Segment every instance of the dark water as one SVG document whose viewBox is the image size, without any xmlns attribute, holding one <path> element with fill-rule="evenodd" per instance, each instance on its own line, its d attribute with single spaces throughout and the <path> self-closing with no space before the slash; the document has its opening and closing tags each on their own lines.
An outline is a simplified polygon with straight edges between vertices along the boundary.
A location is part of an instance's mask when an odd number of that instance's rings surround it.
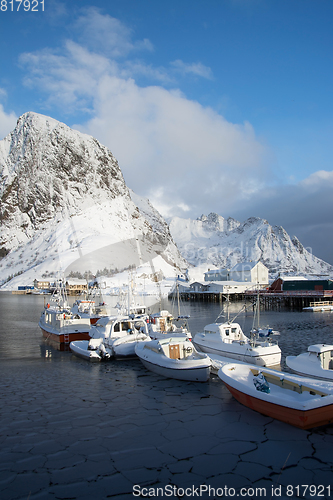
<svg viewBox="0 0 333 500">
<path fill-rule="evenodd" d="M 0 359 L 7 360 L 13 359 L 24 361 L 44 358 L 50 360 L 65 362 L 70 362 L 72 357 L 69 352 L 60 352 L 44 340 L 38 326 L 38 322 L 41 312 L 48 297 L 39 295 L 15 295 L 8 293 L 0 293 Z M 282 351 L 282 369 L 286 368 L 284 360 L 287 355 L 295 355 L 305 351 L 310 344 L 321 343 L 328 343 L 333 344 L 333 313 L 329 312 L 316 312 L 318 313 L 284 310 L 261 310 L 260 315 L 260 323 L 262 327 L 269 326 L 280 333 L 277 339 Z M 189 328 L 193 335 L 203 330 L 204 326 L 216 320 L 221 312 L 220 322 L 227 318 L 226 304 L 198 302 L 187 302 L 181 304 L 181 312 L 190 316 L 188 320 Z M 236 320 L 247 335 L 252 327 L 254 319 L 253 309 L 250 302 L 246 304 L 246 308 L 242 311 L 243 303 L 233 301 L 229 308 L 229 314 L 230 320 L 237 315 Z M 176 315 L 177 307 L 174 302 L 166 300 L 162 303 L 162 307 L 171 311 Z M 158 310 L 159 304 L 151 307 L 151 311 Z M 110 302 L 114 299 L 110 298 Z"/>
</svg>

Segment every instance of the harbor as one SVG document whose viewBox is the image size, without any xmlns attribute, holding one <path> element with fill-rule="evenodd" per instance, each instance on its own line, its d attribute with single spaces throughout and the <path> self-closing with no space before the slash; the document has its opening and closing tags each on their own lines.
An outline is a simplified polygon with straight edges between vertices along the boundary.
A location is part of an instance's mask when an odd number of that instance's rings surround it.
<svg viewBox="0 0 333 500">
<path fill-rule="evenodd" d="M 36 325 L 44 302 L 42 296 L 19 296 L 2 293 L 0 297 L 0 311 L 2 315 L 0 365 L 2 385 L 2 400 L 7 402 L 1 406 L 0 492 L 2 500 L 51 499 L 128 499 L 158 496 L 181 498 L 200 492 L 202 498 L 217 498 L 221 496 L 236 496 L 269 498 L 331 498 L 333 426 L 329 425 L 311 430 L 302 430 L 255 412 L 237 402 L 218 377 L 213 375 L 204 383 L 167 379 L 146 369 L 138 359 L 117 360 L 93 365 L 67 352 L 61 352 L 46 341 Z M 279 344 L 283 354 L 282 369 L 286 369 L 285 356 L 303 351 L 309 343 L 333 342 L 332 330 L 333 318 L 329 312 L 317 315 L 287 311 L 262 311 L 262 320 L 275 326 L 280 332 Z M 205 324 L 214 321 L 220 311 L 220 304 L 192 302 L 186 305 L 189 309 L 189 326 L 193 333 L 201 331 Z M 252 326 L 253 313 L 247 310 L 238 319 L 245 332 Z M 230 303 L 231 312 L 235 314 L 240 304 Z M 308 485 L 307 492 L 301 485 Z"/>
</svg>

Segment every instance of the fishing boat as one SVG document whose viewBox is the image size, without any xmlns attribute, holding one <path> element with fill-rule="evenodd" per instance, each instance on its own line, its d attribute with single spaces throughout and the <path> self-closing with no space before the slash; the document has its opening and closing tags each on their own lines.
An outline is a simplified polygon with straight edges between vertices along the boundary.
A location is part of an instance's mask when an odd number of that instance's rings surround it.
<svg viewBox="0 0 333 500">
<path fill-rule="evenodd" d="M 125 357 L 134 357 L 136 344 L 150 339 L 147 327 L 147 318 L 144 314 L 139 316 L 133 315 L 127 316 L 109 316 L 100 318 L 95 325 L 91 326 L 90 333 L 91 338 L 89 342 L 83 341 L 74 341 L 70 343 L 70 349 L 76 355 L 90 361 L 100 361 L 110 359 L 114 357 L 118 358 Z"/>
<path fill-rule="evenodd" d="M 77 299 L 74 303 L 71 309 L 71 313 L 74 315 L 78 315 L 82 318 L 89 318 L 91 325 L 95 324 L 101 317 L 107 315 L 107 308 L 105 302 L 100 302 L 96 305 L 95 301 L 86 299 Z"/>
<path fill-rule="evenodd" d="M 82 318 L 77 314 L 72 312 L 67 301 L 66 290 L 59 280 L 55 291 L 50 300 L 44 307 L 38 324 L 42 331 L 43 336 L 49 341 L 54 342 L 58 345 L 69 345 L 71 341 L 78 340 L 89 340 L 91 323 L 89 317 Z"/>
<path fill-rule="evenodd" d="M 48 340 L 61 344 L 70 344 L 71 341 L 78 340 L 88 340 L 90 337 L 90 328 L 91 326 L 89 318 L 80 318 L 79 316 L 71 314 L 70 310 L 67 310 L 63 308 L 56 309 L 46 307 L 42 313 L 38 324 L 42 331 L 43 336 Z"/>
<path fill-rule="evenodd" d="M 236 360 L 240 362 L 253 364 L 261 366 L 278 366 L 281 361 L 281 350 L 273 336 L 279 333 L 269 328 L 264 329 L 259 327 L 259 296 L 256 305 L 256 313 L 254 317 L 252 329 L 249 338 L 245 335 L 239 323 L 235 322 L 236 317 L 231 322 L 229 319 L 229 298 L 227 295 L 227 322 L 218 322 L 219 316 L 215 323 L 204 326 L 204 331 L 196 334 L 192 340 L 197 349 L 217 359 L 221 356 L 223 364 L 226 357 L 230 360 Z M 255 326 L 255 318 L 257 318 L 257 326 Z M 243 310 L 241 309 L 238 314 Z"/>
<path fill-rule="evenodd" d="M 177 337 L 182 338 L 186 337 L 190 340 L 192 336 L 188 329 L 187 325 L 187 321 L 188 316 L 183 316 L 179 315 L 175 318 L 169 311 L 165 310 L 161 310 L 157 313 L 151 314 L 149 318 L 149 322 L 148 327 L 149 336 L 154 340 L 161 339 L 165 337 Z M 180 324 L 176 325 L 173 321 L 176 321 Z"/>
<path fill-rule="evenodd" d="M 307 352 L 299 354 L 298 356 L 286 356 L 286 364 L 290 369 L 299 374 L 321 379 L 333 381 L 333 345 L 325 344 L 315 344 L 309 346 Z"/>
<path fill-rule="evenodd" d="M 193 339 L 193 343 L 197 349 L 205 353 L 219 356 L 246 363 L 255 364 L 261 366 L 276 366 L 280 364 L 281 360 L 281 348 L 269 337 L 261 338 L 252 334 L 250 339 L 244 334 L 239 324 L 235 322 L 227 322 L 225 323 L 213 323 L 205 326 L 204 331 L 195 335 Z"/>
<path fill-rule="evenodd" d="M 135 348 L 135 352 L 145 367 L 158 374 L 170 378 L 189 381 L 198 381 L 203 382 L 207 381 L 210 375 L 210 370 L 211 360 L 207 355 L 197 351 L 190 340 L 186 337 L 165 337 L 167 338 L 138 343 Z"/>
<path fill-rule="evenodd" d="M 149 318 L 148 331 L 151 339 L 156 340 L 171 337 L 175 338 L 177 337 L 182 338 L 187 337 L 190 341 L 192 338 L 191 332 L 189 331 L 188 324 L 189 315 L 181 314 L 179 287 L 178 281 L 176 281 L 177 312 L 176 316 L 167 310 L 161 310 L 156 313 L 150 314 Z"/>
<path fill-rule="evenodd" d="M 218 375 L 235 399 L 247 407 L 265 415 L 303 429 L 308 429 L 333 423 L 333 384 L 315 381 L 309 378 L 300 377 L 270 369 L 259 369 L 253 365 L 233 363 L 225 365 L 218 371 Z"/>
</svg>

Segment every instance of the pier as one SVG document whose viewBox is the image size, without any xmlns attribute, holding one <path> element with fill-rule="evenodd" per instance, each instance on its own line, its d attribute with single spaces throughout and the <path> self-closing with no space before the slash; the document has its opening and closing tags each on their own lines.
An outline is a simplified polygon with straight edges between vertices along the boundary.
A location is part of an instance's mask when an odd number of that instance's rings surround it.
<svg viewBox="0 0 333 500">
<path fill-rule="evenodd" d="M 304 290 L 294 291 L 280 291 L 260 290 L 259 293 L 261 307 L 265 309 L 277 309 L 281 308 L 300 309 L 304 307 L 308 307 L 315 302 L 318 306 L 321 302 L 326 303 L 329 299 L 333 299 L 333 290 L 314 290 L 308 291 Z M 226 298 L 226 294 L 221 292 L 201 291 L 180 291 L 180 297 L 185 301 L 223 302 Z M 258 291 L 254 290 L 238 293 L 233 293 L 229 294 L 229 301 L 255 301 L 258 295 Z M 170 297 L 174 297 L 172 293 Z"/>
</svg>

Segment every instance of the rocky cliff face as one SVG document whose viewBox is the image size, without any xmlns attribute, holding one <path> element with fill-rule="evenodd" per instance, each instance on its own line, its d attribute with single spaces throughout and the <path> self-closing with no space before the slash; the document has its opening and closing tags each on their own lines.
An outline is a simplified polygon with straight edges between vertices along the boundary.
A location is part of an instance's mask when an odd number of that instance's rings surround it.
<svg viewBox="0 0 333 500">
<path fill-rule="evenodd" d="M 141 201 L 141 210 L 133 200 L 135 196 L 129 192 L 118 164 L 111 152 L 94 138 L 78 132 L 49 117 L 29 112 L 20 117 L 14 130 L 0 144 L 0 222 L 1 226 L 0 241 L 0 278 L 7 279 L 8 274 L 23 273 L 32 268 L 39 274 L 46 266 L 54 271 L 57 264 L 64 271 L 74 266 L 75 270 L 95 272 L 101 267 L 125 268 L 160 255 L 176 269 L 184 268 L 185 264 L 172 240 L 167 225 L 158 213 L 146 202 Z"/>
<path fill-rule="evenodd" d="M 17 245 L 25 242 L 46 223 L 65 211 L 71 216 L 91 202 L 96 203 L 102 198 L 112 200 L 119 196 L 129 199 L 129 193 L 116 160 L 110 151 L 93 138 L 70 129 L 65 125 L 47 117 L 33 113 L 27 113 L 19 118 L 15 130 L 1 142 L 0 153 L 0 214 L 2 227 L 0 244 L 1 248 L 12 249 Z"/>
<path fill-rule="evenodd" d="M 333 275 L 333 266 L 317 258 L 301 244 L 295 236 L 291 238 L 281 226 L 272 226 L 265 220 L 253 216 L 242 223 L 231 218 L 225 219 L 219 215 L 212 213 L 207 216 L 203 215 L 196 220 L 173 218 L 170 223 L 170 230 L 174 240 L 185 258 L 194 266 L 204 265 L 230 268 L 239 262 L 253 260 L 263 262 L 268 268 L 272 276 L 281 273 L 313 275 Z"/>
</svg>

